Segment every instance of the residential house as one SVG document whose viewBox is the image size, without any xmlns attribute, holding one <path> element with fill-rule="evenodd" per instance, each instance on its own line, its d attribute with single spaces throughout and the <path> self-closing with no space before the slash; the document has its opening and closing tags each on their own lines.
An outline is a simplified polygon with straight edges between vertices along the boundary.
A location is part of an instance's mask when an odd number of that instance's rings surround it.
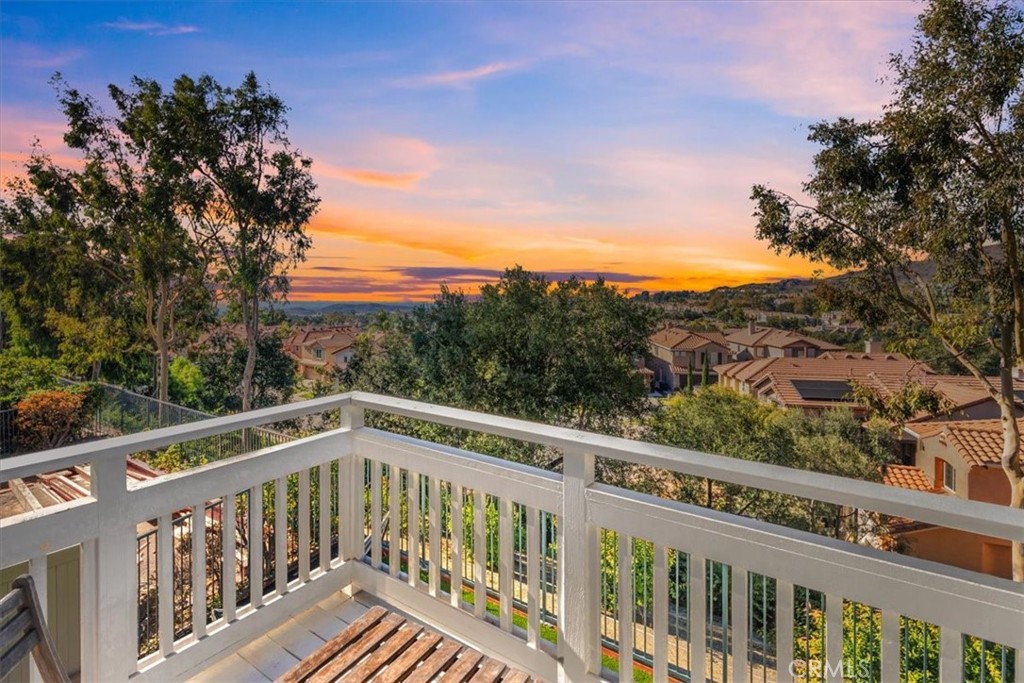
<svg viewBox="0 0 1024 683">
<path fill-rule="evenodd" d="M 687 375 L 692 371 L 694 385 L 698 385 L 705 362 L 712 368 L 728 360 L 730 356 L 728 344 L 722 332 L 694 332 L 678 327 L 668 327 L 651 336 L 651 356 L 647 362 L 647 366 L 653 373 L 654 384 L 674 390 L 687 386 Z M 713 384 L 717 379 L 717 375 L 711 370 L 709 379 Z"/>
<path fill-rule="evenodd" d="M 746 328 L 734 330 L 726 334 L 727 343 L 734 358 L 738 361 L 761 358 L 777 357 L 800 358 L 814 358 L 825 352 L 832 351 L 844 351 L 843 347 L 792 331 L 760 326 L 751 321 Z"/>
<path fill-rule="evenodd" d="M 298 373 L 303 379 L 314 380 L 332 371 L 341 371 L 346 369 L 354 353 L 356 339 L 360 331 L 350 327 L 328 328 L 307 328 L 297 330 L 285 340 L 285 350 L 297 363 Z"/>
<path fill-rule="evenodd" d="M 882 354 L 839 352 L 828 352 L 820 357 L 810 358 L 770 357 L 725 364 L 714 368 L 722 384 L 741 393 L 753 395 L 763 400 L 776 402 L 784 407 L 795 407 L 810 411 L 815 411 L 835 407 L 845 407 L 860 413 L 862 407 L 850 398 L 854 382 L 874 387 L 885 393 L 911 380 L 920 380 L 933 372 L 927 365 L 898 354 Z"/>
<path fill-rule="evenodd" d="M 918 440 L 913 464 L 887 467 L 884 483 L 901 488 L 931 492 L 979 502 L 1007 505 L 1010 500 L 1010 485 L 1000 465 L 1003 444 L 1001 420 L 952 420 L 920 423 L 907 426 Z M 899 520 L 892 532 L 909 555 L 1007 578 L 1011 576 L 1010 541 L 945 527 Z M 1018 422 L 1024 431 L 1024 418 Z"/>
</svg>

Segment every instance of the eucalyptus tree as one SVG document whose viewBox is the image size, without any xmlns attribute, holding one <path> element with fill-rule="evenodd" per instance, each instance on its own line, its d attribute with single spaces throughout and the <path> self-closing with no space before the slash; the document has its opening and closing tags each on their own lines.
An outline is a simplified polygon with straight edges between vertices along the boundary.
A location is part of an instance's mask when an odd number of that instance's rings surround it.
<svg viewBox="0 0 1024 683">
<path fill-rule="evenodd" d="M 812 126 L 809 139 L 819 145 L 811 179 L 803 185 L 804 200 L 758 184 L 753 189 L 758 236 L 776 249 L 855 272 L 826 291 L 827 296 L 873 327 L 906 317 L 919 320 L 953 357 L 981 382 L 1000 408 L 1003 427 L 1002 465 L 1010 484 L 1012 507 L 1024 508 L 1024 475 L 1012 377 L 1013 367 L 1024 367 L 1024 84 L 1024 11 L 1019 4 L 973 0 L 933 0 L 919 16 L 912 46 L 905 54 L 891 56 L 894 96 L 877 119 L 861 122 L 845 118 Z M 999 378 L 990 379 L 969 353 L 975 348 L 986 345 L 1000 357 Z M 1024 545 L 1013 543 L 1013 578 L 1024 582 Z"/>
<path fill-rule="evenodd" d="M 174 103 L 173 127 L 178 137 L 178 162 L 189 171 L 184 211 L 197 242 L 211 264 L 215 285 L 224 297 L 237 303 L 245 331 L 247 355 L 242 378 L 242 411 L 253 406 L 253 382 L 260 336 L 260 305 L 288 294 L 288 269 L 303 260 L 312 242 L 305 229 L 320 204 L 311 172 L 312 161 L 295 150 L 287 137 L 286 104 L 249 73 L 237 88 L 224 87 L 207 75 L 195 80 L 185 75 L 176 79 L 171 97 Z"/>
<path fill-rule="evenodd" d="M 83 170 L 71 174 L 77 198 L 84 206 L 87 219 L 83 229 L 90 233 L 89 256 L 120 282 L 122 294 L 135 302 L 156 361 L 156 385 L 158 399 L 167 402 L 171 353 L 210 312 L 210 298 L 205 285 L 206 266 L 182 221 L 180 212 L 187 169 L 180 163 L 176 134 L 168 119 L 171 112 L 169 101 L 156 81 L 134 78 L 128 90 L 111 84 L 107 89 L 116 111 L 109 116 L 91 96 L 79 92 L 57 77 L 58 98 L 69 127 L 63 139 L 70 149 L 79 150 L 84 158 Z"/>
</svg>

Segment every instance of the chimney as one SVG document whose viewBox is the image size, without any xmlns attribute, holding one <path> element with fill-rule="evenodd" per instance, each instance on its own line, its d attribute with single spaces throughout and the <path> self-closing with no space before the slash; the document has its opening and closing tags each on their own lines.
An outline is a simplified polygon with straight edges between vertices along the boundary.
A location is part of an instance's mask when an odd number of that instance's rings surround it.
<svg viewBox="0 0 1024 683">
<path fill-rule="evenodd" d="M 753 335 L 757 332 L 757 328 L 756 323 L 754 320 L 750 320 L 748 324 L 748 330 L 749 334 Z"/>
<path fill-rule="evenodd" d="M 882 342 L 876 338 L 872 338 L 865 341 L 865 353 L 872 354 L 878 354 L 882 353 Z"/>
</svg>

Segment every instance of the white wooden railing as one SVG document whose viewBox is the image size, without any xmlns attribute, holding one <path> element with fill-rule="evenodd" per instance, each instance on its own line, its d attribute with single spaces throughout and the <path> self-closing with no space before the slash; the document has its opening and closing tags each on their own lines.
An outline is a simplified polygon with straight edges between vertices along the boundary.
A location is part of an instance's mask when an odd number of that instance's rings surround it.
<svg viewBox="0 0 1024 683">
<path fill-rule="evenodd" d="M 1024 512 L 996 506 L 380 396 L 352 393 L 1 460 L 0 482 L 87 463 L 92 469 L 90 498 L 0 521 L 0 566 L 28 563 L 45 599 L 47 556 L 66 547 L 80 546 L 82 681 L 173 680 L 192 674 L 225 651 L 255 637 L 335 591 L 367 591 L 477 647 L 549 680 L 585 681 L 597 677 L 633 681 L 633 665 L 656 681 L 739 681 L 853 680 L 849 668 L 866 661 L 869 673 L 857 680 L 972 681 L 974 654 L 997 661 L 979 681 L 1024 681 L 1024 590 L 1016 583 L 595 483 L 595 458 L 624 461 L 1007 539 L 1024 540 Z M 327 411 L 341 416 L 339 429 L 141 483 L 125 483 L 125 455 Z M 540 444 L 562 452 L 561 475 L 364 426 L 364 411 L 385 413 Z M 143 648 L 138 637 L 140 579 L 137 526 L 155 519 L 157 643 Z M 907 642 L 915 632 L 934 639 L 918 653 Z M 858 622 L 872 629 L 864 646 L 853 632 Z M 188 535 L 174 530 L 187 511 L 191 512 Z M 187 577 L 175 560 L 180 553 L 189 556 Z M 800 650 L 818 637 L 823 652 Z"/>
</svg>

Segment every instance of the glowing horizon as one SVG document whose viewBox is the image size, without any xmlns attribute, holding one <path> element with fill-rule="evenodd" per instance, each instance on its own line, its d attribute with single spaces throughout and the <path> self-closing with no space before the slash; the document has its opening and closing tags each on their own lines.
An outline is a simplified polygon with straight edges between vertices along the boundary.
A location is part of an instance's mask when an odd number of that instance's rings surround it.
<svg viewBox="0 0 1024 683">
<path fill-rule="evenodd" d="M 809 276 L 821 265 L 777 256 L 754 239 L 750 186 L 759 182 L 798 193 L 814 151 L 805 140 L 807 124 L 826 118 L 876 115 L 888 96 L 882 77 L 888 55 L 909 43 L 918 6 L 911 2 L 592 4 L 369 5 L 337 4 L 55 4 L 7 2 L 2 7 L 4 61 L 0 65 L 0 177 L 12 178 L 35 140 L 60 163 L 76 162 L 62 144 L 62 122 L 48 78 L 59 69 L 70 84 L 102 100 L 107 83 L 125 85 L 135 73 L 168 84 L 180 73 L 208 73 L 230 86 L 251 69 L 289 104 L 290 138 L 313 162 L 323 204 L 309 228 L 314 244 L 309 260 L 293 270 L 291 301 L 423 301 L 435 295 L 441 282 L 472 293 L 513 264 L 544 273 L 601 275 L 628 291 L 697 289 Z"/>
</svg>

